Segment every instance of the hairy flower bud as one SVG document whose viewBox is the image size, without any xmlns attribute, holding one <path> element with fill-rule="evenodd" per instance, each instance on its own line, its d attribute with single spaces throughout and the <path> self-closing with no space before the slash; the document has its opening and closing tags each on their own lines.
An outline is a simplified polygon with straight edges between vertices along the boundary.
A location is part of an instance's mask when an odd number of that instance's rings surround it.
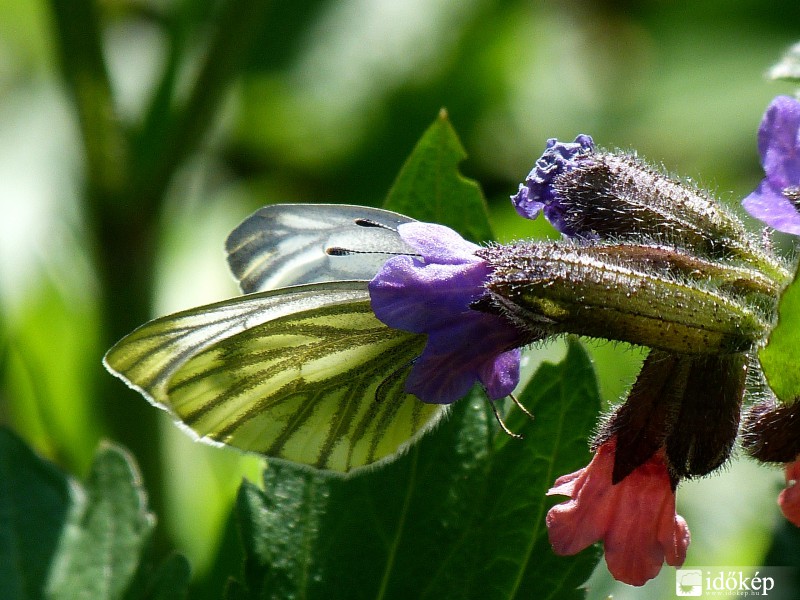
<svg viewBox="0 0 800 600">
<path fill-rule="evenodd" d="M 620 481 L 651 458 L 661 448 L 665 448 L 665 454 L 674 486 L 682 478 L 703 476 L 722 465 L 729 457 L 736 437 L 747 369 L 747 357 L 742 354 L 708 355 L 683 355 L 653 350 L 648 356 L 626 400 L 603 425 L 593 445 L 597 447 L 613 437 L 618 441 L 612 480 Z"/>
<path fill-rule="evenodd" d="M 740 220 L 712 197 L 694 186 L 675 180 L 652 168 L 634 156 L 595 150 L 589 136 L 579 136 L 574 143 L 560 143 L 550 139 L 546 150 L 512 201 L 520 214 L 533 219 L 541 210 L 558 230 L 570 237 L 619 241 L 651 242 L 672 245 L 683 249 L 689 253 L 714 259 L 734 259 L 753 265 L 778 282 L 785 283 L 790 276 L 781 263 L 762 248 L 758 240 L 748 233 Z"/>
<path fill-rule="evenodd" d="M 628 342 L 683 354 L 711 354 L 745 352 L 767 334 L 767 324 L 761 315 L 741 301 L 709 284 L 710 277 L 703 274 L 695 280 L 676 276 L 663 269 L 647 269 L 646 265 L 626 258 L 635 250 L 635 246 L 615 252 L 608 248 L 603 256 L 592 247 L 522 243 L 513 245 L 490 247 L 477 252 L 490 266 L 492 273 L 486 286 L 496 310 L 521 328 L 538 332 L 545 329 L 553 333 L 568 333 Z M 669 264 L 682 264 L 683 254 L 671 250 L 676 259 Z"/>
<path fill-rule="evenodd" d="M 772 400 L 756 403 L 750 410 L 745 417 L 743 424 L 742 446 L 748 454 L 760 461 L 767 462 L 787 463 L 795 460 L 800 454 L 800 402 L 796 401 L 790 404 L 781 405 Z"/>
</svg>

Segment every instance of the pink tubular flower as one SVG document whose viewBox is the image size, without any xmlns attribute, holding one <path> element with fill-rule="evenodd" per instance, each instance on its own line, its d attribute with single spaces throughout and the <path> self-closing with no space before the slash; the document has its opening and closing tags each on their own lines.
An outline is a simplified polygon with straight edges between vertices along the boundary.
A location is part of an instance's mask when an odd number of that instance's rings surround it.
<svg viewBox="0 0 800 600">
<path fill-rule="evenodd" d="M 800 457 L 792 462 L 787 464 L 785 470 L 786 488 L 779 494 L 778 503 L 785 517 L 793 524 L 800 527 Z"/>
<path fill-rule="evenodd" d="M 675 513 L 675 494 L 662 449 L 618 483 L 612 484 L 612 477 L 617 440 L 614 436 L 598 448 L 590 464 L 581 470 L 558 478 L 547 495 L 567 495 L 572 499 L 555 506 L 548 512 L 546 520 L 550 542 L 556 554 L 565 555 L 575 554 L 600 539 L 604 542 L 605 557 L 610 572 L 618 580 L 631 585 L 640 586 L 657 575 L 664 562 L 672 566 L 683 565 L 690 540 L 689 529 L 684 519 Z"/>
</svg>

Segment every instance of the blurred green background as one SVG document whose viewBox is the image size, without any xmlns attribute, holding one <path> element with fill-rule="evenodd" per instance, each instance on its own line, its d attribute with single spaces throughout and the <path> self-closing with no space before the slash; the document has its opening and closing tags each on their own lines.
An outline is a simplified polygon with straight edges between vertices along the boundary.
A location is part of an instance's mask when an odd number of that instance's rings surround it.
<svg viewBox="0 0 800 600">
<path fill-rule="evenodd" d="M 508 201 L 551 136 L 566 139 L 589 132 L 601 146 L 631 150 L 674 173 L 694 179 L 734 206 L 762 178 L 754 137 L 763 110 L 774 95 L 793 91 L 789 85 L 765 81 L 764 72 L 800 34 L 800 3 L 747 1 L 667 2 L 440 0 L 321 0 L 292 2 L 172 0 L 86 2 L 82 0 L 0 1 L 0 420 L 69 472 L 83 478 L 98 440 L 109 437 L 128 446 L 138 458 L 159 522 L 156 550 L 178 547 L 194 565 L 198 598 L 219 596 L 214 566 L 230 546 L 225 535 L 230 503 L 243 474 L 258 480 L 260 460 L 194 444 L 162 414 L 103 370 L 100 357 L 115 340 L 153 316 L 237 294 L 221 248 L 228 231 L 257 207 L 271 202 L 338 202 L 379 205 L 402 163 L 441 107 L 445 107 L 470 156 L 462 170 L 483 184 L 500 241 L 553 234 L 543 224 L 517 219 Z M 677 505 L 694 533 L 686 565 L 797 565 L 796 549 L 774 503 L 782 475 L 741 459 L 718 476 L 681 486 Z M 592 345 L 605 400 L 616 401 L 635 373 L 641 353 L 618 345 Z M 591 598 L 671 597 L 675 573 L 669 568 L 643 591 L 612 583 L 602 564 L 592 580 Z M 561 347 L 536 349 L 536 354 L 558 358 Z M 766 557 L 776 531 L 780 545 Z"/>
</svg>

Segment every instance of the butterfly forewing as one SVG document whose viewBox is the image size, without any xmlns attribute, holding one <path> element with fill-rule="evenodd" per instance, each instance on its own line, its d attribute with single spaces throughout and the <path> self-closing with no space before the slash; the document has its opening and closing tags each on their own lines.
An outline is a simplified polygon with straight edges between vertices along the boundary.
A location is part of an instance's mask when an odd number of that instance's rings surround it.
<svg viewBox="0 0 800 600">
<path fill-rule="evenodd" d="M 364 281 L 302 286 L 248 296 L 152 321 L 121 341 L 106 356 L 107 365 L 154 402 L 170 412 L 201 439 L 335 471 L 345 472 L 392 456 L 439 419 L 444 408 L 424 403 L 403 391 L 404 372 L 423 348 L 426 337 L 388 328 L 372 314 Z"/>
<path fill-rule="evenodd" d="M 413 254 L 414 250 L 401 239 L 396 229 L 400 225 L 414 220 L 402 215 L 381 209 L 344 205 L 291 204 L 266 206 L 243 221 L 229 236 L 225 244 L 230 268 L 245 293 L 267 290 L 289 285 L 346 280 L 369 280 L 374 276 L 388 257 L 394 254 Z"/>
</svg>

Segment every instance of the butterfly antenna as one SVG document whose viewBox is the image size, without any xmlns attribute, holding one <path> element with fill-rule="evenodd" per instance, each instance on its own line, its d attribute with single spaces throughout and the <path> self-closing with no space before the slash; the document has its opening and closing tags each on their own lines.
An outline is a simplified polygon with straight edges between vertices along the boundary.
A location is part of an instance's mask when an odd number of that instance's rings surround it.
<svg viewBox="0 0 800 600">
<path fill-rule="evenodd" d="M 406 253 L 390 251 L 372 250 L 359 250 L 346 248 L 335 246 L 331 246 L 324 249 L 325 253 L 330 256 L 346 256 L 366 254 L 377 254 L 391 256 L 405 255 L 410 256 L 421 257 L 421 254 L 411 253 Z"/>
<path fill-rule="evenodd" d="M 502 419 L 499 413 L 496 405 L 494 401 L 490 400 L 489 399 L 489 403 L 492 409 L 495 418 L 503 431 L 508 435 L 513 438 L 518 439 L 523 439 L 522 435 L 512 432 L 506 425 Z"/>
<path fill-rule="evenodd" d="M 509 393 L 508 395 L 516 406 L 526 415 L 532 420 L 534 419 L 534 415 L 523 405 L 513 393 Z"/>
</svg>

